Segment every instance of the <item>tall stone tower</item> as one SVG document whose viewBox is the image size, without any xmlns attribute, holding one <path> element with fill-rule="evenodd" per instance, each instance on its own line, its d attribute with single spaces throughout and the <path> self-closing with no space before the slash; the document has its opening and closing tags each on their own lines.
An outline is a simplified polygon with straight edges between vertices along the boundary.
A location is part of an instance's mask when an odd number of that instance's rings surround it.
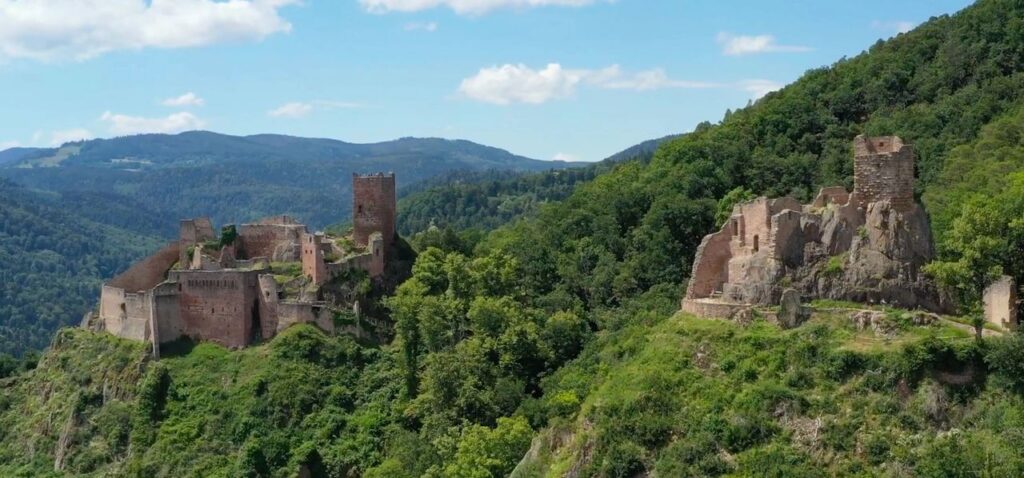
<svg viewBox="0 0 1024 478">
<path fill-rule="evenodd" d="M 393 242 L 396 230 L 396 213 L 397 207 L 395 175 L 391 173 L 379 173 L 368 175 L 353 174 L 353 240 L 359 246 L 364 247 L 368 245 L 370 236 L 377 231 L 381 234 L 384 240 L 384 247 L 388 248 Z"/>
<path fill-rule="evenodd" d="M 322 234 L 306 233 L 301 236 L 302 246 L 302 258 L 303 274 L 313 283 L 317 285 L 324 283 L 327 279 L 327 271 L 322 248 Z"/>
<path fill-rule="evenodd" d="M 864 207 L 873 202 L 888 199 L 896 210 L 905 211 L 914 207 L 914 167 L 915 155 L 912 145 L 905 145 L 898 136 L 870 137 L 859 135 L 854 140 L 854 195 L 859 206 Z"/>
</svg>

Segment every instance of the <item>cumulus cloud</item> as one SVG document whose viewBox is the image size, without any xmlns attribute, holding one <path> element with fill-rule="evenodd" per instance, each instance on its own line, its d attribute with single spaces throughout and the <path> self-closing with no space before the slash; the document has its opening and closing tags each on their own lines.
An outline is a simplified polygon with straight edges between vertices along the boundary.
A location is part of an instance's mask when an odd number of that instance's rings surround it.
<svg viewBox="0 0 1024 478">
<path fill-rule="evenodd" d="M 803 52 L 810 51 L 813 49 L 807 46 L 787 45 L 779 45 L 773 35 L 756 35 L 752 36 L 744 35 L 736 35 L 726 32 L 720 32 L 716 38 L 717 42 L 721 45 L 723 54 L 731 56 L 738 56 L 752 54 L 768 53 L 791 52 Z"/>
<path fill-rule="evenodd" d="M 437 31 L 439 26 L 437 22 L 411 22 L 404 25 L 404 30 L 409 31 L 418 31 L 433 32 Z"/>
<path fill-rule="evenodd" d="M 20 142 L 18 141 L 0 141 L 0 151 L 18 147 L 20 146 Z"/>
<path fill-rule="evenodd" d="M 170 98 L 166 99 L 161 102 L 164 106 L 176 107 L 193 106 L 205 106 L 205 100 L 192 92 L 188 92 L 177 97 Z"/>
<path fill-rule="evenodd" d="M 576 162 L 580 160 L 578 156 L 572 154 L 560 152 L 555 154 L 552 158 L 552 160 L 557 161 Z"/>
<path fill-rule="evenodd" d="M 172 134 L 187 131 L 201 129 L 206 125 L 205 121 L 188 112 L 178 112 L 162 118 L 151 118 L 112 113 L 108 111 L 101 116 L 100 120 L 107 123 L 111 133 L 119 135 L 126 135 L 150 133 L 159 133 Z"/>
<path fill-rule="evenodd" d="M 890 32 L 894 34 L 905 33 L 913 29 L 916 25 L 916 23 L 909 21 L 886 21 L 876 20 L 871 23 L 871 27 L 876 30 Z"/>
<path fill-rule="evenodd" d="M 640 91 L 668 88 L 709 88 L 719 86 L 713 83 L 688 81 L 671 79 L 661 68 L 633 73 L 625 72 L 617 65 L 597 70 L 583 69 L 567 69 L 556 63 L 552 63 L 537 71 L 523 64 L 509 64 L 480 69 L 477 74 L 462 81 L 458 89 L 460 95 L 474 100 L 501 105 L 516 103 L 537 104 L 572 96 L 581 84 L 607 89 L 626 89 Z"/>
<path fill-rule="evenodd" d="M 95 137 L 89 130 L 82 128 L 71 128 L 73 129 L 53 131 L 49 135 L 49 146 L 59 146 L 69 142 L 73 142 L 87 140 L 91 139 Z M 39 142 L 44 136 L 41 132 L 37 132 L 34 138 L 34 142 Z"/>
<path fill-rule="evenodd" d="M 467 15 L 482 15 L 498 9 L 509 8 L 526 8 L 548 6 L 556 6 L 579 7 L 590 5 L 602 1 L 615 1 L 613 0 L 360 0 L 361 4 L 369 11 L 375 13 L 402 12 L 413 12 L 442 7 L 447 7 L 458 14 Z"/>
<path fill-rule="evenodd" d="M 280 8 L 300 2 L 298 0 L 0 0 L 0 59 L 27 59 L 49 61 L 72 59 L 85 60 L 112 51 L 151 48 L 172 48 L 195 47 L 225 42 L 258 40 L 270 35 L 290 31 L 292 25 L 280 16 Z"/>
</svg>

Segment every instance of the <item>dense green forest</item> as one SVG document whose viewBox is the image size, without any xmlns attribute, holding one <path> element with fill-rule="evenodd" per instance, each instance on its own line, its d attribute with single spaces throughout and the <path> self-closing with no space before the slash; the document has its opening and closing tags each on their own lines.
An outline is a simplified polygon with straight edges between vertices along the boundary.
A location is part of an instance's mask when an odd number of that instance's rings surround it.
<svg viewBox="0 0 1024 478">
<path fill-rule="evenodd" d="M 955 15 L 939 17 L 851 58 L 810 72 L 781 91 L 660 146 L 650 161 L 626 161 L 591 179 L 575 182 L 571 193 L 486 234 L 436 231 L 421 247 L 412 275 L 385 304 L 394 315 L 396 342 L 372 348 L 301 325 L 263 345 L 235 353 L 210 344 L 176 344 L 159 363 L 146 360 L 143 346 L 79 330 L 63 330 L 36 368 L 0 382 L 0 473 L 11 476 L 83 475 L 287 477 L 306 469 L 314 476 L 427 477 L 567 476 L 595 477 L 674 476 L 1021 476 L 1024 466 L 1018 443 L 1024 423 L 1024 334 L 977 336 L 956 318 L 924 323 L 913 312 L 878 308 L 884 318 L 876 329 L 859 330 L 848 317 L 857 304 L 818 303 L 811 322 L 786 332 L 757 316 L 748 324 L 704 320 L 676 312 L 697 243 L 716 226 L 719 204 L 748 193 L 810 198 L 820 185 L 851 184 L 851 139 L 859 133 L 900 135 L 918 149 L 918 192 L 931 212 L 941 257 L 929 269 L 939 282 L 958 290 L 966 313 L 978 298 L 970 294 L 997 272 L 1022 277 L 1024 183 L 1019 161 L 1024 115 L 1024 4 L 1013 0 L 983 0 Z M 477 210 L 467 207 L 451 212 L 451 225 Z M 420 220 L 443 216 L 424 210 Z"/>
<path fill-rule="evenodd" d="M 72 143 L 54 149 L 14 150 L 0 158 L 0 175 L 31 188 L 92 197 L 101 196 L 105 201 L 130 205 L 139 212 L 118 219 L 142 233 L 163 233 L 165 228 L 154 224 L 172 224 L 184 217 L 209 216 L 217 223 L 241 222 L 286 212 L 317 228 L 346 219 L 351 215 L 351 173 L 394 171 L 400 187 L 454 171 L 540 171 L 568 167 L 570 163 L 534 160 L 467 141 L 409 138 L 375 144 L 354 144 L 335 140 L 266 135 L 239 137 L 199 131 L 172 135 L 141 135 Z M 87 208 L 87 212 L 116 218 L 114 211 L 103 213 L 101 208 Z M 142 214 L 156 220 L 134 219 Z"/>
<path fill-rule="evenodd" d="M 411 234 L 424 231 L 433 226 L 458 230 L 477 229 L 487 231 L 522 217 L 534 214 L 544 203 L 562 201 L 571 194 L 577 184 L 589 181 L 613 168 L 616 164 L 631 160 L 647 162 L 661 144 L 675 137 L 675 136 L 646 141 L 626 149 L 599 162 L 585 167 L 532 173 L 501 171 L 459 171 L 408 186 L 401 191 L 402 198 L 399 205 L 398 227 L 402 234 Z"/>
<path fill-rule="evenodd" d="M 39 350 L 46 346 L 57 328 L 75 323 L 94 305 L 102 278 L 109 277 L 129 263 L 160 244 L 156 239 L 98 223 L 81 217 L 54 198 L 27 190 L 0 179 L 0 298 L 0 353 L 20 354 L 30 350 Z"/>
</svg>

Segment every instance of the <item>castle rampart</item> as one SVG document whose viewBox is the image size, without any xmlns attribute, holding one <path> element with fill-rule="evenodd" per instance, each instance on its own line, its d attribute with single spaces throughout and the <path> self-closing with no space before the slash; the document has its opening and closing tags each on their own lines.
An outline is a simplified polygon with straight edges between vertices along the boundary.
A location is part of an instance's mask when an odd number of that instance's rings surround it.
<svg viewBox="0 0 1024 478">
<path fill-rule="evenodd" d="M 356 230 L 365 235 L 361 246 L 353 234 L 354 251 L 349 242 L 320 233 L 310 234 L 306 226 L 285 215 L 268 217 L 240 227 L 236 236 L 231 233 L 235 226 L 228 226 L 219 241 L 208 218 L 181 220 L 178 240 L 135 264 L 103 286 L 98 309 L 98 318 L 104 329 L 117 336 L 154 343 L 154 356 L 159 356 L 159 344 L 185 337 L 219 343 L 229 348 L 238 348 L 273 336 L 291 324 L 303 322 L 315 323 L 326 331 L 334 331 L 333 312 L 325 303 L 316 301 L 322 294 L 321 287 L 335 277 L 350 270 L 363 270 L 376 280 L 384 274 L 388 258 L 389 237 L 394 239 L 395 207 L 394 175 L 353 176 L 354 200 L 359 201 Z M 280 283 L 275 275 L 283 273 Z"/>
</svg>

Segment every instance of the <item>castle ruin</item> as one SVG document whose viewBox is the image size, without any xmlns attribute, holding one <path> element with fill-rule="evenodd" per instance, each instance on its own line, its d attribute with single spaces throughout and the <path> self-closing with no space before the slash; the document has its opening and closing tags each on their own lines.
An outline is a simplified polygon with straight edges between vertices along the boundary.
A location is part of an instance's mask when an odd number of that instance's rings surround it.
<svg viewBox="0 0 1024 478">
<path fill-rule="evenodd" d="M 688 287 L 681 305 L 684 311 L 703 316 L 727 318 L 752 305 L 776 304 L 786 288 L 794 288 L 807 298 L 823 298 L 880 303 L 939 311 L 946 307 L 934 286 L 922 276 L 921 268 L 933 259 L 934 251 L 927 215 L 914 199 L 914 149 L 897 137 L 858 137 L 854 141 L 854 188 L 852 194 L 840 187 L 823 188 L 811 204 L 804 205 L 789 197 L 770 199 L 763 197 L 735 206 L 732 215 L 719 231 L 705 237 L 697 251 Z"/>
<path fill-rule="evenodd" d="M 195 340 L 215 342 L 230 348 L 240 348 L 275 335 L 294 323 L 314 323 L 326 331 L 334 331 L 334 309 L 322 297 L 321 286 L 351 271 L 362 271 L 372 279 L 380 279 L 385 273 L 389 249 L 395 238 L 395 213 L 394 174 L 353 176 L 354 203 L 353 220 L 354 230 L 351 238 L 335 237 L 312 231 L 289 216 L 275 216 L 239 226 L 225 226 L 217 236 L 210 219 L 202 218 L 181 221 L 178 239 L 104 284 L 93 325 L 117 336 L 151 343 L 158 357 L 160 344 L 186 337 Z"/>
</svg>

